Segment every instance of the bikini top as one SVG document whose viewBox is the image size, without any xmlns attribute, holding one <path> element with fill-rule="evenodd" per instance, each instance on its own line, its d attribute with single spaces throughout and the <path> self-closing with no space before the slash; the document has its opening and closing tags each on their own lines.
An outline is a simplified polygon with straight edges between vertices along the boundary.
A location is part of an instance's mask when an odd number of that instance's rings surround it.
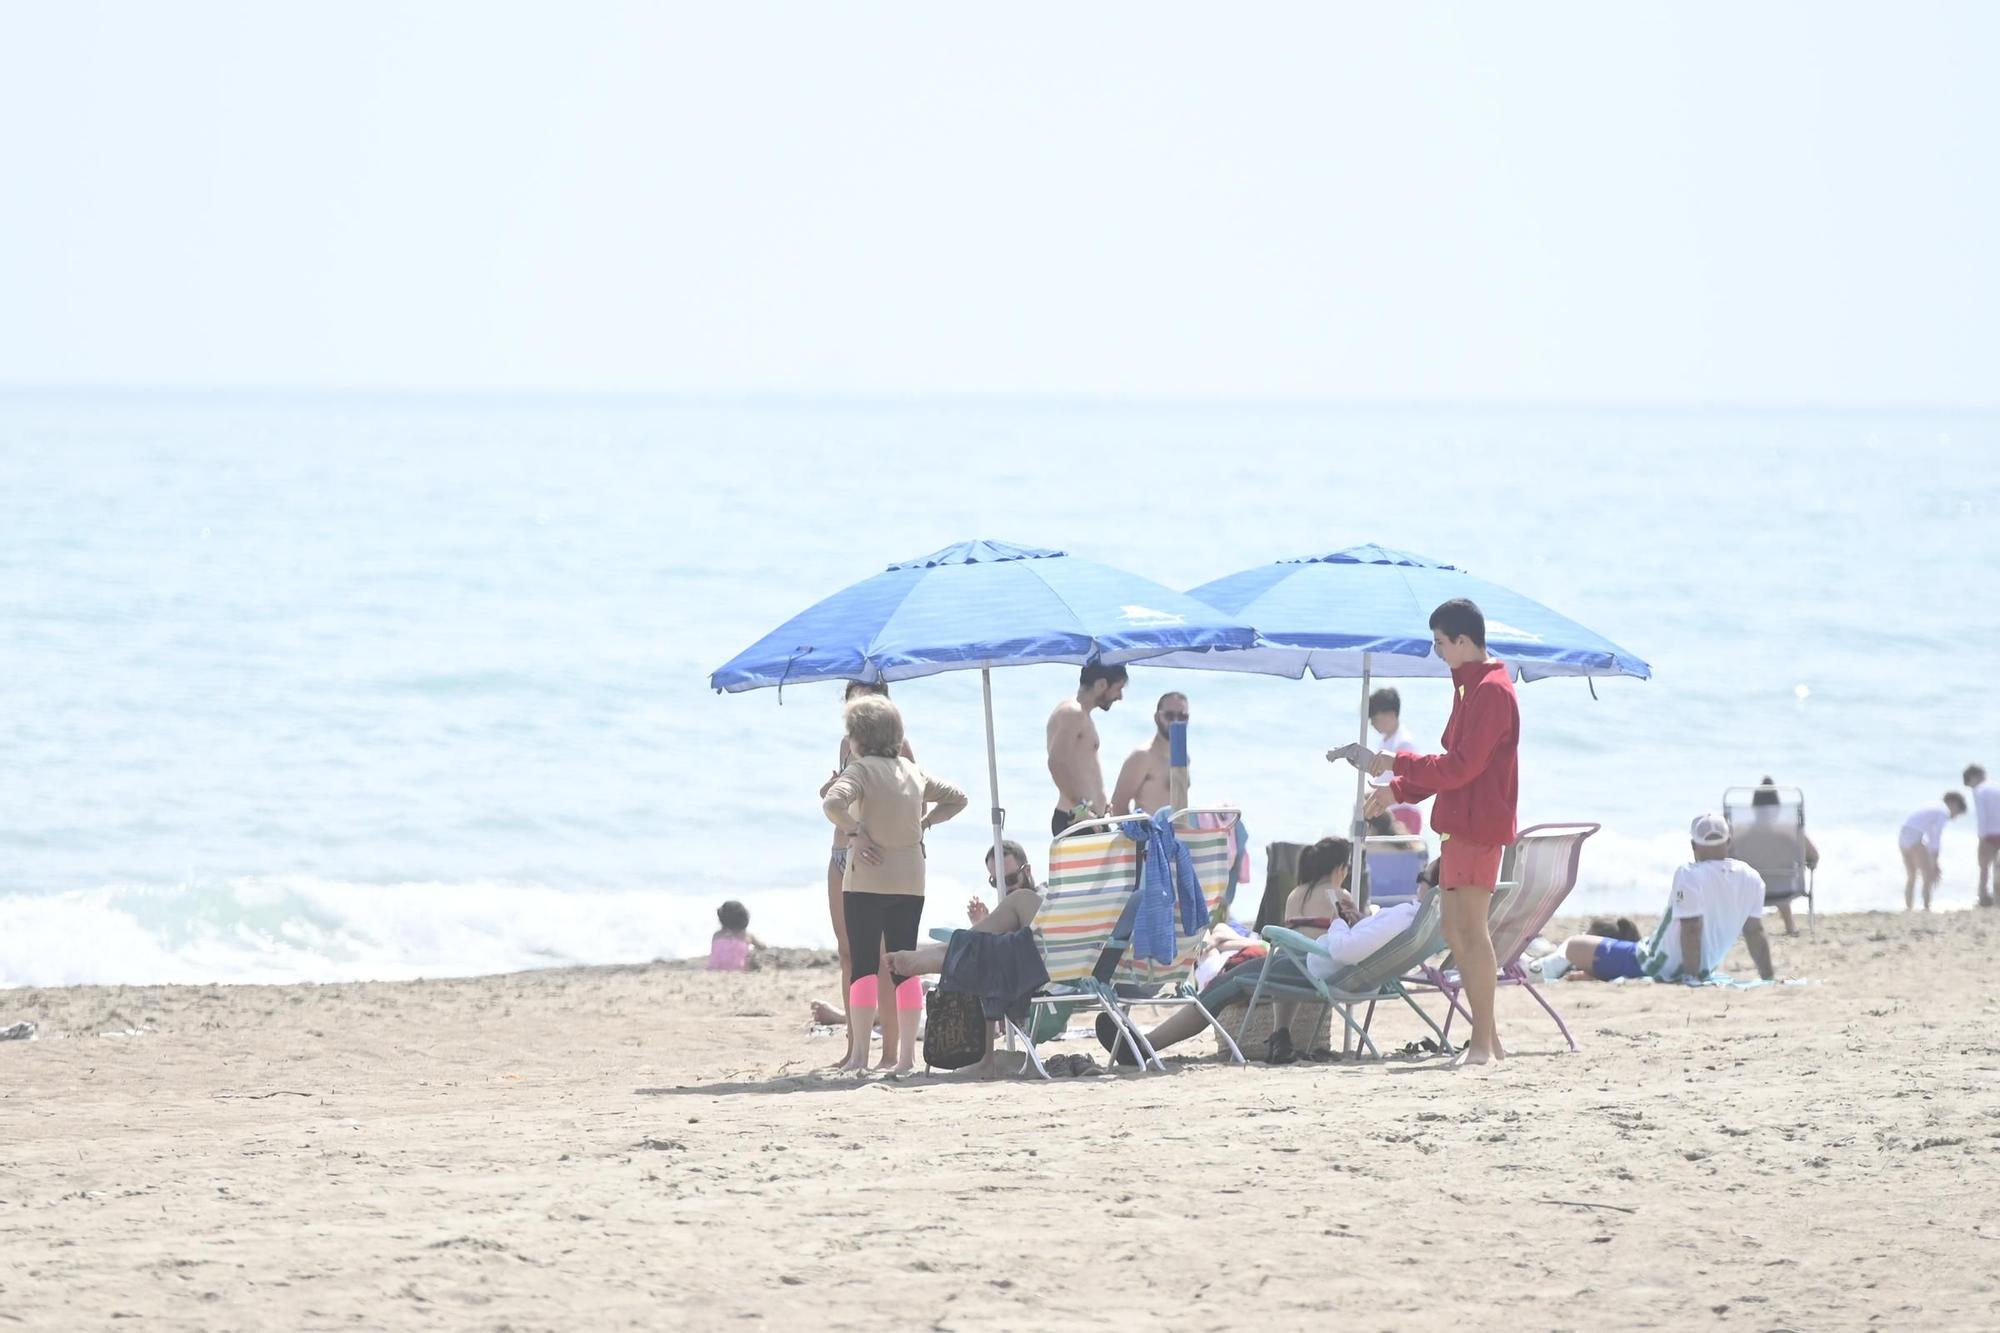
<svg viewBox="0 0 2000 1333">
<path fill-rule="evenodd" d="M 1290 918 L 1283 923 L 1288 929 L 1299 930 L 1310 929 L 1329 930 L 1334 918 L 1316 917 L 1318 918 Z"/>
</svg>

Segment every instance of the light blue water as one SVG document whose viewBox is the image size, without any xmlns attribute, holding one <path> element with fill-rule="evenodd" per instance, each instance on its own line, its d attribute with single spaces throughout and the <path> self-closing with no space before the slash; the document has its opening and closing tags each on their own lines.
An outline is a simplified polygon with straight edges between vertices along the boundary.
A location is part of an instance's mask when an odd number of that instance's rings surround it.
<svg viewBox="0 0 2000 1333">
<path fill-rule="evenodd" d="M 1252 563 L 1372 540 L 1447 559 L 1541 599 L 1651 660 L 1655 681 L 1524 686 L 1523 819 L 1594 818 L 1580 905 L 1654 909 L 1693 815 L 1766 771 L 1806 789 L 1829 908 L 1885 907 L 1900 896 L 1894 831 L 1975 758 L 2000 769 L 2000 708 L 1994 707 L 2000 418 L 1961 414 L 1664 413 L 976 404 L 673 404 L 641 401 L 19 396 L 0 400 L 0 981 L 16 983 L 426 975 L 697 952 L 724 897 L 743 898 L 767 940 L 823 943 L 826 828 L 814 795 L 833 760 L 840 720 L 833 686 L 715 697 L 706 673 L 808 602 L 897 560 L 975 535 L 1061 547 L 1187 587 Z M 1257 841 L 1337 830 L 1353 779 L 1319 755 L 1355 734 L 1356 685 L 1139 669 L 1128 702 L 1102 719 L 1108 763 L 1145 738 L 1153 693 L 1179 687 L 1193 696 L 1197 796 L 1242 803 Z M 974 810 L 933 836 L 934 920 L 949 921 L 979 872 L 985 773 L 976 676 L 943 676 L 896 687 L 922 762 L 974 792 Z M 1069 668 L 996 672 L 1003 800 L 1032 846 L 1053 802 L 1038 744 L 1048 708 L 1074 685 Z M 1441 684 L 1410 682 L 1404 719 L 1421 743 L 1434 740 L 1447 706 Z M 1973 839 L 1964 819 L 1947 834 L 1945 902 L 1970 900 Z"/>
</svg>

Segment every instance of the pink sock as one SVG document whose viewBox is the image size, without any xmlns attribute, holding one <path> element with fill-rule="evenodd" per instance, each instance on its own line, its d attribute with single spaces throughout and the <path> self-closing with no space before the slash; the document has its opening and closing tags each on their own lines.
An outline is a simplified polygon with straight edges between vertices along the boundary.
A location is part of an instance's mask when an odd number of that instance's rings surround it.
<svg viewBox="0 0 2000 1333">
<path fill-rule="evenodd" d="M 898 984 L 895 991 L 897 1006 L 900 1012 L 908 1012 L 920 1008 L 922 1004 L 922 989 L 919 979 L 911 977 Z"/>
<path fill-rule="evenodd" d="M 878 1003 L 879 992 L 877 976 L 872 974 L 860 978 L 852 982 L 849 989 L 848 996 L 850 1006 L 858 1006 L 874 1009 Z"/>
</svg>

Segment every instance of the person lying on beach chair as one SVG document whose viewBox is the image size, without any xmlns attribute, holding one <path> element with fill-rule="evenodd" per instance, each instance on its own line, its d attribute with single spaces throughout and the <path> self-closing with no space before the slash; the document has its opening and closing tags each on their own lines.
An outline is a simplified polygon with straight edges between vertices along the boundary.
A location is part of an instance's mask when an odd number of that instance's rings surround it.
<svg viewBox="0 0 2000 1333">
<path fill-rule="evenodd" d="M 1606 981 L 1644 977 L 1659 981 L 1696 983 L 1707 980 L 1728 954 L 1740 933 L 1762 979 L 1769 981 L 1775 976 L 1762 920 L 1765 887 L 1762 878 L 1750 866 L 1730 858 L 1730 828 L 1724 816 L 1713 812 L 1696 817 L 1690 829 L 1692 860 L 1677 871 L 1662 922 L 1648 943 L 1585 934 L 1568 939 L 1558 953 L 1542 958 L 1536 966 L 1546 980 L 1557 980 L 1566 974 Z"/>
<path fill-rule="evenodd" d="M 1343 838 L 1324 838 L 1300 853 L 1297 885 L 1287 898 L 1283 925 L 1315 939 L 1325 934 L 1334 920 L 1352 925 L 1360 915 L 1346 888 L 1351 858 L 1351 843 Z M 1258 968 L 1246 965 L 1264 958 L 1261 940 L 1252 947 L 1231 949 L 1220 973 L 1201 991 L 1198 998 L 1209 1014 L 1235 1000 L 1247 998 L 1254 989 Z M 1178 1010 L 1145 1035 L 1155 1052 L 1199 1034 L 1209 1025 L 1201 1010 L 1191 1006 Z M 1295 1058 L 1288 1026 L 1297 1002 L 1281 1004 L 1279 1019 L 1265 1054 L 1270 1063 L 1285 1063 Z M 1097 1037 L 1120 1063 L 1137 1064 L 1137 1058 L 1129 1043 L 1120 1043 L 1117 1025 L 1108 1015 L 1099 1015 Z M 1273 968 L 1294 968 L 1290 960 L 1275 960 Z"/>
</svg>

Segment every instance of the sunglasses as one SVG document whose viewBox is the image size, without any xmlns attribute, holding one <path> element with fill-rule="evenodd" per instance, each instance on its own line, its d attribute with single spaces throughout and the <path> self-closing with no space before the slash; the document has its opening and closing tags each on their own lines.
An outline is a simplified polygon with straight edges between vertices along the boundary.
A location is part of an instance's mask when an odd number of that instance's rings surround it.
<svg viewBox="0 0 2000 1333">
<path fill-rule="evenodd" d="M 1006 886 L 1011 889 L 1018 889 L 1024 886 L 1026 875 L 1024 871 L 1009 872 L 1006 878 Z M 997 886 L 993 876 L 989 873 L 987 880 L 989 887 Z"/>
</svg>

